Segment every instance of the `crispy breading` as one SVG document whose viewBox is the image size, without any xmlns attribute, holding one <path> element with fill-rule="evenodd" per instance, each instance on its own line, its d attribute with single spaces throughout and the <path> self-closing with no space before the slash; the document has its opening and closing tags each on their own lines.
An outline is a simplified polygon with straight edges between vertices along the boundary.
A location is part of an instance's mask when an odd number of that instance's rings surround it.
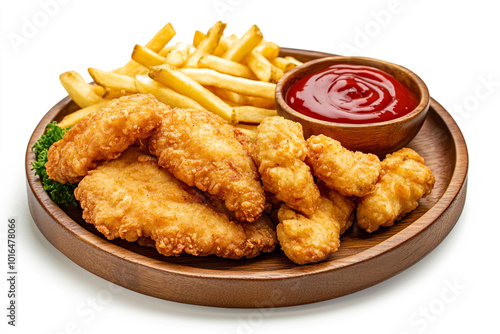
<svg viewBox="0 0 500 334">
<path fill-rule="evenodd" d="M 333 203 L 335 207 L 334 214 L 335 219 L 341 222 L 340 235 L 344 234 L 346 230 L 347 230 L 353 225 L 355 217 L 356 201 L 351 197 L 342 195 L 334 189 L 330 189 L 325 186 L 320 186 L 321 195 L 329 199 Z"/>
<path fill-rule="evenodd" d="M 340 236 L 345 230 L 351 226 L 354 219 L 354 206 L 353 201 L 348 198 L 344 197 L 334 190 L 329 190 L 325 197 L 321 197 L 321 205 L 312 215 L 306 216 L 297 212 L 283 204 L 278 212 L 278 218 L 280 222 L 276 228 L 278 238 L 281 248 L 290 260 L 297 264 L 307 264 L 322 261 L 332 254 L 337 251 L 340 245 Z"/>
<path fill-rule="evenodd" d="M 256 158 L 264 188 L 276 195 L 276 198 L 283 201 L 290 207 L 307 215 L 311 215 L 320 205 L 320 194 L 310 170 L 304 161 L 307 152 L 305 142 L 300 124 L 280 117 L 270 117 L 263 120 L 258 127 L 258 132 L 256 142 Z"/>
<path fill-rule="evenodd" d="M 151 95 L 136 94 L 122 97 L 111 101 L 100 110 L 87 116 L 67 132 L 62 139 L 52 145 L 48 152 L 48 160 L 46 164 L 47 173 L 50 178 L 62 183 L 74 183 L 79 181 L 90 171 L 104 161 L 117 158 L 122 152 L 139 139 L 149 137 L 159 124 L 163 113 L 169 108 L 159 102 Z"/>
<path fill-rule="evenodd" d="M 203 110 L 176 109 L 171 110 L 162 120 L 161 125 L 149 140 L 149 147 L 150 153 L 158 157 L 159 165 L 167 169 L 176 177 L 190 186 L 195 186 L 201 190 L 206 191 L 223 199 L 228 209 L 234 211 L 238 220 L 252 222 L 259 218 L 264 208 L 265 202 L 264 191 L 259 179 L 259 174 L 251 156 L 239 141 L 244 142 L 242 133 L 235 134 L 234 128 L 217 115 Z"/>
<path fill-rule="evenodd" d="M 361 197 L 367 195 L 373 188 L 378 179 L 381 169 L 380 160 L 376 155 L 350 151 L 343 147 L 340 142 L 324 135 L 313 136 L 306 140 L 307 152 L 306 163 L 310 166 L 314 175 L 324 182 L 329 187 L 336 190 L 345 196 L 354 196 Z"/>
<path fill-rule="evenodd" d="M 430 194 L 435 182 L 435 178 L 431 171 L 424 163 L 424 159 L 413 150 L 409 148 L 404 148 L 394 153 L 387 155 L 382 162 L 382 175 L 371 193 L 359 200 L 357 211 L 357 225 L 370 233 L 377 230 L 381 226 L 392 226 L 395 221 L 399 220 L 418 206 L 420 199 Z"/>
<path fill-rule="evenodd" d="M 239 129 L 233 126 L 233 130 L 236 140 L 242 145 L 244 149 L 249 155 L 252 159 L 255 165 L 257 162 L 256 163 L 255 151 L 255 143 L 251 142 L 250 138 L 244 133 Z"/>
<path fill-rule="evenodd" d="M 244 224 L 233 221 L 224 213 L 217 210 L 208 204 L 204 195 L 196 189 L 189 187 L 157 164 L 157 158 L 142 152 L 136 147 L 130 147 L 117 160 L 108 161 L 90 172 L 84 177 L 74 192 L 83 209 L 83 219 L 92 224 L 108 239 L 120 238 L 133 242 L 139 240 L 143 243 L 151 239 L 159 253 L 168 256 L 177 256 L 183 253 L 202 256 L 214 254 L 221 257 L 232 258 L 253 257 L 262 252 L 272 251 L 277 243 L 274 227 L 266 215 L 252 224 Z"/>
</svg>

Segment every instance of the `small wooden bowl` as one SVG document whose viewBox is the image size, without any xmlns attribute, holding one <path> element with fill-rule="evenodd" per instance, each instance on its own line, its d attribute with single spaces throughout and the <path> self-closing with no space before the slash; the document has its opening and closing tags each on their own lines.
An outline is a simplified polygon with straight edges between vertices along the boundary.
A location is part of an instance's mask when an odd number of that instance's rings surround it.
<svg viewBox="0 0 500 334">
<path fill-rule="evenodd" d="M 312 135 L 324 134 L 337 140 L 345 147 L 351 150 L 375 154 L 382 157 L 407 145 L 416 135 L 420 129 L 426 117 L 430 103 L 430 96 L 426 85 L 416 74 L 401 66 L 381 60 L 364 57 L 355 57 L 333 56 L 309 61 L 284 74 L 277 84 L 276 89 L 276 106 L 278 115 L 302 124 L 305 139 Z M 390 74 L 416 94 L 419 102 L 416 108 L 408 114 L 393 120 L 382 122 L 363 124 L 353 124 L 339 123 L 319 120 L 300 113 L 289 106 L 285 99 L 288 89 L 301 78 L 336 64 L 350 64 L 371 66 Z"/>
</svg>

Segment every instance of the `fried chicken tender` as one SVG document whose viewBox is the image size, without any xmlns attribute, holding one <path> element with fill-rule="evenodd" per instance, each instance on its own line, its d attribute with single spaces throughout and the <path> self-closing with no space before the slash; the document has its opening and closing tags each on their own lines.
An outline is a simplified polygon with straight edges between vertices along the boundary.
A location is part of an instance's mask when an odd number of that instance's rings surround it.
<svg viewBox="0 0 500 334">
<path fill-rule="evenodd" d="M 340 245 L 340 235 L 344 233 L 346 229 L 352 225 L 354 218 L 354 203 L 351 199 L 344 197 L 334 190 L 330 190 L 325 197 L 321 197 L 321 205 L 312 215 L 308 216 L 303 215 L 283 204 L 278 212 L 278 218 L 280 222 L 276 228 L 278 239 L 282 249 L 288 258 L 297 264 L 307 264 L 322 261 L 332 254 L 337 251 Z"/>
<path fill-rule="evenodd" d="M 150 95 L 137 94 L 118 98 L 107 103 L 100 111 L 90 114 L 67 132 L 62 139 L 52 145 L 48 152 L 48 160 L 46 164 L 47 173 L 50 178 L 62 183 L 74 183 L 79 181 L 91 170 L 95 168 L 104 161 L 115 159 L 126 149 L 140 139 L 149 137 L 159 124 L 163 113 L 169 108 Z"/>
<path fill-rule="evenodd" d="M 270 117 L 263 120 L 259 126 L 256 141 L 256 158 L 264 188 L 276 195 L 277 199 L 283 201 L 290 207 L 306 215 L 311 215 L 321 205 L 320 194 L 309 167 L 304 161 L 307 151 L 300 123 L 287 120 L 282 117 Z"/>
<path fill-rule="evenodd" d="M 382 162 L 382 175 L 371 193 L 359 200 L 357 211 L 357 225 L 370 233 L 375 231 L 381 226 L 392 226 L 395 221 L 399 220 L 405 215 L 415 209 L 418 205 L 420 199 L 430 194 L 435 182 L 435 178 L 431 171 L 424 163 L 424 159 L 413 150 L 409 148 L 404 148 L 394 153 L 387 155 Z"/>
<path fill-rule="evenodd" d="M 361 197 L 367 195 L 373 188 L 378 179 L 381 169 L 380 160 L 376 155 L 350 151 L 342 146 L 340 142 L 324 135 L 313 136 L 306 141 L 307 151 L 306 163 L 310 166 L 315 176 L 324 182 L 329 187 L 338 191 L 345 196 L 354 196 Z"/>
<path fill-rule="evenodd" d="M 227 215 L 208 205 L 203 194 L 196 189 L 189 187 L 157 164 L 157 158 L 142 152 L 136 147 L 130 147 L 117 159 L 109 161 L 91 171 L 81 181 L 76 189 L 75 194 L 83 209 L 83 219 L 92 224 L 108 239 L 120 238 L 132 242 L 140 240 L 142 244 L 148 244 L 152 241 L 158 252 L 166 256 L 177 256 L 184 253 L 200 256 L 204 256 L 213 254 L 221 257 L 230 258 L 254 257 L 261 252 L 271 252 L 277 242 L 274 226 L 266 216 L 251 224 L 241 224 L 231 220 Z"/>
<path fill-rule="evenodd" d="M 206 191 L 223 199 L 228 209 L 234 211 L 238 220 L 252 222 L 259 218 L 264 208 L 265 202 L 264 191 L 255 165 L 252 158 L 240 142 L 244 142 L 242 133 L 235 134 L 234 128 L 219 116 L 203 110 L 173 109 L 163 119 L 160 126 L 150 139 L 148 144 L 150 153 L 158 157 L 159 165 L 167 169 L 176 177 L 190 186 L 195 186 L 201 190 Z M 249 140 L 245 146 L 251 147 Z"/>
</svg>

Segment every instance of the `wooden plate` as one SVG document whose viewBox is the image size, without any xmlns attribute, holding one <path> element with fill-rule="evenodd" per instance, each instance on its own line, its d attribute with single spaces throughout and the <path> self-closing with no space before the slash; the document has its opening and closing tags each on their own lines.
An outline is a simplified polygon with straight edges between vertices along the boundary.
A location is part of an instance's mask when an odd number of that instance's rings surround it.
<svg viewBox="0 0 500 334">
<path fill-rule="evenodd" d="M 251 259 L 235 260 L 222 259 L 213 256 L 202 258 L 186 255 L 175 258 L 166 258 L 154 250 L 121 240 L 108 241 L 90 224 L 83 221 L 80 209 L 61 208 L 52 202 L 31 170 L 31 163 L 35 158 L 31 148 L 33 144 L 42 134 L 46 125 L 53 120 L 58 121 L 77 108 L 68 96 L 52 108 L 39 123 L 30 140 L 26 154 L 26 170 L 29 207 L 34 221 L 47 240 L 70 259 L 87 270 L 107 280 L 140 293 L 168 300 L 200 305 L 224 307 L 272 307 L 305 304 L 334 298 L 361 290 L 385 280 L 413 265 L 431 251 L 445 238 L 460 216 L 465 202 L 468 164 L 468 156 L 465 141 L 456 123 L 441 105 L 432 99 L 429 114 L 420 132 L 409 146 L 421 154 L 436 177 L 435 187 L 431 195 L 421 201 L 419 207 L 393 226 L 368 234 L 354 226 L 342 236 L 340 249 L 325 262 L 302 266 L 295 265 L 285 257 L 278 247 L 274 252 Z M 291 55 L 303 61 L 329 55 L 324 53 L 283 48 L 282 55 Z"/>
</svg>

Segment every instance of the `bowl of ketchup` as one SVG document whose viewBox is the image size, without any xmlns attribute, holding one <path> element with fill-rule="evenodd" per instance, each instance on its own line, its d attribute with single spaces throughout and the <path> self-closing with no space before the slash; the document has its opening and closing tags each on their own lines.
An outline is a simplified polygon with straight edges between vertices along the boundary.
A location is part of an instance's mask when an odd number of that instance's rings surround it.
<svg viewBox="0 0 500 334">
<path fill-rule="evenodd" d="M 284 74 L 276 85 L 276 107 L 279 115 L 302 124 L 305 139 L 312 135 L 324 134 L 337 140 L 345 147 L 351 150 L 372 153 L 382 157 L 407 145 L 419 131 L 426 117 L 430 102 L 429 92 L 424 82 L 413 72 L 399 65 L 376 59 L 365 57 L 332 56 L 309 61 Z"/>
</svg>

